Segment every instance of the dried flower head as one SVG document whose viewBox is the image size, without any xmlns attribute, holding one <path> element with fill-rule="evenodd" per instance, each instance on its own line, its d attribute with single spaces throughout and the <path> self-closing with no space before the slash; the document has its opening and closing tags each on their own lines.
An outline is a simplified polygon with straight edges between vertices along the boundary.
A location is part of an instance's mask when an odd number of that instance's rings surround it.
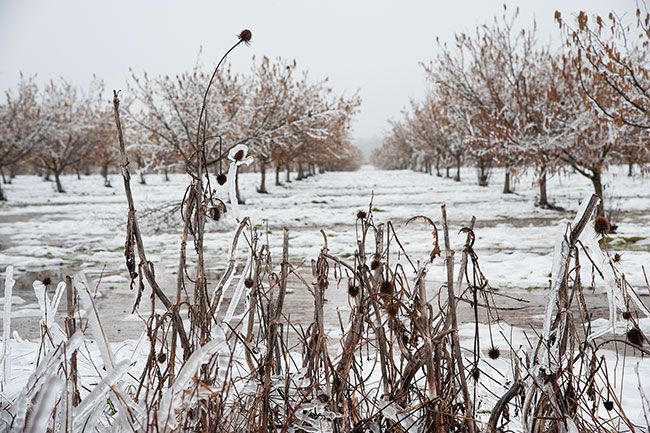
<svg viewBox="0 0 650 433">
<path fill-rule="evenodd" d="M 399 310 L 399 306 L 396 302 L 392 302 L 387 305 L 386 306 L 386 311 L 389 316 L 393 318 L 397 317 Z"/>
<path fill-rule="evenodd" d="M 491 359 L 495 360 L 499 358 L 500 356 L 500 350 L 498 347 L 492 346 L 488 351 L 488 357 Z"/>
<path fill-rule="evenodd" d="M 630 320 L 632 317 L 632 312 L 628 310 L 627 310 L 622 313 L 622 315 L 623 319 L 628 320 Z"/>
<path fill-rule="evenodd" d="M 607 218 L 606 217 L 601 215 L 602 216 L 597 216 L 594 220 L 594 229 L 599 235 L 604 236 L 609 233 L 611 229 L 610 224 Z"/>
<path fill-rule="evenodd" d="M 365 220 L 367 217 L 367 213 L 365 211 L 361 210 L 360 209 L 357 213 L 357 219 Z"/>
<path fill-rule="evenodd" d="M 219 173 L 221 174 L 217 175 L 217 178 L 216 178 L 219 185 L 224 185 L 226 182 L 227 181 L 227 177 L 224 173 Z"/>
<path fill-rule="evenodd" d="M 613 410 L 614 406 L 614 405 L 613 401 L 609 400 L 605 400 L 603 404 L 605 409 L 608 411 L 609 411 Z"/>
<path fill-rule="evenodd" d="M 236 166 L 240 166 L 244 164 L 249 166 L 254 160 L 252 156 L 248 155 L 249 150 L 247 146 L 242 144 L 238 144 L 229 150 L 228 155 L 228 159 L 236 164 Z"/>
<path fill-rule="evenodd" d="M 480 376 L 480 370 L 476 367 L 474 367 L 471 372 L 472 377 L 475 381 L 479 381 L 478 380 Z"/>
<path fill-rule="evenodd" d="M 381 266 L 381 262 L 378 260 L 373 260 L 370 266 L 371 270 L 375 270 L 379 268 Z"/>
<path fill-rule="evenodd" d="M 52 279 L 48 276 L 47 276 L 42 279 L 42 281 L 43 285 L 48 286 L 52 284 Z"/>
<path fill-rule="evenodd" d="M 359 287 L 355 285 L 353 281 L 349 279 L 348 284 L 348 294 L 352 297 L 356 297 L 359 293 Z"/>
<path fill-rule="evenodd" d="M 166 353 L 162 352 L 160 352 L 157 356 L 157 362 L 161 364 L 165 362 L 167 360 L 167 356 Z"/>
<path fill-rule="evenodd" d="M 252 37 L 252 32 L 248 29 L 244 29 L 239 33 L 238 37 L 240 41 L 242 41 L 248 45 L 250 44 Z"/>
<path fill-rule="evenodd" d="M 643 345 L 645 338 L 641 330 L 636 326 L 635 326 L 631 328 L 626 332 L 626 336 L 629 342 L 635 345 L 639 346 L 643 346 Z"/>
<path fill-rule="evenodd" d="M 252 288 L 254 283 L 252 278 L 249 277 L 244 280 L 244 286 L 249 289 Z"/>
<path fill-rule="evenodd" d="M 621 262 L 622 258 L 622 257 L 620 253 L 615 253 L 613 257 L 613 260 L 616 264 L 617 263 Z"/>
<path fill-rule="evenodd" d="M 388 295 L 392 295 L 394 292 L 394 288 L 393 283 L 387 280 L 384 280 L 381 284 L 380 288 L 380 292 L 383 294 Z"/>
</svg>

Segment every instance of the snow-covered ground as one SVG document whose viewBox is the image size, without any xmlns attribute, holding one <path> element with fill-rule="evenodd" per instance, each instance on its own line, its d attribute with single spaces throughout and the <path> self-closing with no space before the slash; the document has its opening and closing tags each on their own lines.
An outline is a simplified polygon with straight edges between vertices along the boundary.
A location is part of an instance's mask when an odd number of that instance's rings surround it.
<svg viewBox="0 0 650 433">
<path fill-rule="evenodd" d="M 531 177 L 523 175 L 515 186 L 516 194 L 501 194 L 502 171 L 495 170 L 490 187 L 477 187 L 473 169 L 464 169 L 462 182 L 409 171 L 381 171 L 367 166 L 354 173 L 327 173 L 279 187 L 269 185 L 269 195 L 255 192 L 258 174 L 243 174 L 240 181 L 246 203 L 239 211 L 251 217 L 265 243 L 267 239 L 277 258 L 281 246 L 282 226 L 290 229 L 290 260 L 297 265 L 306 260 L 305 275 L 309 275 L 309 260 L 317 256 L 322 244 L 321 227 L 327 232 L 330 253 L 346 259 L 355 249 L 355 224 L 357 211 L 371 206 L 376 223 L 392 221 L 408 254 L 415 258 L 425 258 L 431 247 L 430 228 L 420 224 L 405 225 L 407 219 L 418 214 L 429 216 L 439 225 L 441 204 L 447 204 L 453 248 L 460 252 L 466 236 L 457 233 L 473 216 L 477 217 L 475 250 L 491 286 L 501 292 L 528 301 L 527 309 L 504 313 L 514 328 L 502 323 L 493 343 L 502 348 L 527 349 L 527 341 L 537 338 L 531 327 L 538 329 L 547 300 L 554 245 L 577 210 L 581 200 L 591 192 L 591 185 L 584 178 L 569 174 L 553 177 L 548 185 L 550 200 L 567 210 L 563 212 L 535 208 L 536 188 Z M 4 383 L 3 395 L 10 398 L 20 392 L 34 368 L 40 347 L 38 341 L 23 341 L 20 337 L 36 338 L 42 314 L 32 288 L 33 279 L 51 276 L 56 284 L 64 274 L 82 271 L 93 281 L 101 276 L 96 303 L 118 365 L 121 360 L 141 361 L 147 349 L 137 342 L 143 323 L 130 313 L 134 295 L 129 290 L 123 252 L 125 231 L 126 205 L 120 177 L 112 176 L 113 188 L 104 188 L 101 177 L 63 177 L 66 194 L 56 194 L 51 184 L 32 176 L 21 176 L 5 187 L 10 201 L 0 205 L 0 269 L 13 264 L 17 281 L 12 300 L 13 362 L 12 380 Z M 606 177 L 607 208 L 615 209 L 617 232 L 607 243 L 611 251 L 622 253 L 622 267 L 629 282 L 638 287 L 646 287 L 641 266 L 650 264 L 650 181 L 640 176 L 627 177 L 624 168 L 612 170 Z M 148 175 L 146 186 L 133 182 L 136 204 L 145 226 L 145 245 L 164 288 L 173 294 L 180 234 L 177 213 L 161 221 L 163 214 L 181 200 L 189 178 L 175 174 L 168 183 L 158 175 Z M 615 388 L 632 419 L 642 425 L 644 417 L 638 379 L 650 375 L 650 363 L 646 358 L 626 357 L 628 368 L 614 370 Z M 206 240 L 208 266 L 213 273 L 223 267 L 234 223 L 231 216 L 224 221 L 209 224 Z M 286 309 L 296 321 L 311 321 L 311 295 L 295 281 L 286 301 Z M 86 342 L 79 362 L 84 381 L 98 381 L 94 364 L 101 358 L 96 342 Z M 587 300 L 596 319 L 594 325 L 605 326 L 608 305 L 601 286 Z M 350 311 L 345 287 L 331 287 L 327 293 L 327 312 Z M 461 315 L 460 336 L 469 356 L 474 334 L 472 320 Z M 511 378 L 498 374 L 491 378 L 481 378 L 481 384 L 499 396 Z M 483 369 L 501 373 L 510 370 L 510 358 L 505 356 L 495 361 L 482 357 Z M 429 293 L 435 293 L 444 277 L 441 259 L 436 261 L 429 274 Z M 337 314 L 326 314 L 326 324 L 332 337 L 338 334 Z M 615 366 L 619 359 L 612 350 L 604 350 L 604 356 Z M 583 262 L 585 281 L 590 281 L 590 267 Z M 643 320 L 640 325 L 646 334 L 650 333 L 650 322 Z M 648 290 L 642 289 L 642 300 L 648 305 Z M 484 340 L 480 351 L 490 348 Z M 641 384 L 647 395 L 650 389 Z"/>
<path fill-rule="evenodd" d="M 371 199 L 375 222 L 394 222 L 402 243 L 413 258 L 425 257 L 431 244 L 430 229 L 421 224 L 404 225 L 407 219 L 416 215 L 430 216 L 439 226 L 440 206 L 446 203 L 452 237 L 452 248 L 460 250 L 466 238 L 457 232 L 475 215 L 477 219 L 475 248 L 485 275 L 493 288 L 517 295 L 523 294 L 533 304 L 525 320 L 539 320 L 546 295 L 555 242 L 574 215 L 580 201 L 592 191 L 588 179 L 572 174 L 557 175 L 550 179 L 548 187 L 550 201 L 565 208 L 566 213 L 535 207 L 537 189 L 532 176 L 522 175 L 515 185 L 516 194 L 501 194 L 503 173 L 498 169 L 493 172 L 490 187 L 477 186 L 474 168 L 463 169 L 461 182 L 410 171 L 384 171 L 365 166 L 357 172 L 327 173 L 281 186 L 274 186 L 270 173 L 267 179 L 269 194 L 257 194 L 258 173 L 241 174 L 240 183 L 246 203 L 240 211 L 250 216 L 265 243 L 267 239 L 278 258 L 283 226 L 290 228 L 290 258 L 295 263 L 316 258 L 322 245 L 321 228 L 327 232 L 330 252 L 343 258 L 351 256 L 355 248 L 354 228 L 357 210 L 368 209 Z M 5 188 L 9 201 L 0 205 L 0 269 L 13 264 L 17 277 L 14 317 L 25 320 L 23 329 L 37 328 L 38 311 L 31 286 L 33 279 L 49 275 L 58 282 L 65 273 L 84 271 L 90 280 L 101 277 L 99 307 L 107 316 L 121 319 L 129 312 L 133 295 L 128 289 L 123 251 L 125 231 L 126 206 L 121 177 L 112 175 L 113 188 L 105 188 L 100 176 L 64 176 L 63 181 L 67 194 L 55 193 L 53 184 L 34 176 L 20 176 Z M 627 177 L 626 167 L 615 167 L 607 173 L 605 180 L 607 208 L 614 211 L 618 229 L 609 245 L 613 251 L 622 253 L 622 265 L 630 282 L 637 286 L 645 285 L 641 265 L 650 265 L 650 179 L 641 176 Z M 149 258 L 155 263 L 158 278 L 169 283 L 168 293 L 173 293 L 180 235 L 178 210 L 169 215 L 169 210 L 182 199 L 188 180 L 188 176 L 176 174 L 166 183 L 160 175 L 148 175 L 146 185 L 140 185 L 135 175 L 132 183 L 137 208 L 145 226 L 145 244 Z M 213 271 L 223 267 L 234 221 L 231 216 L 224 221 L 209 223 L 206 244 L 209 269 Z M 292 306 L 311 305 L 311 296 L 297 288 L 286 301 Z M 332 306 L 347 310 L 347 297 L 343 287 L 328 294 Z M 429 274 L 432 288 L 445 279 L 441 261 L 437 261 Z M 108 330 L 111 337 L 131 334 L 127 323 Z M 295 313 L 300 320 L 302 310 L 298 308 Z M 304 313 L 304 319 L 309 320 L 312 313 Z"/>
</svg>

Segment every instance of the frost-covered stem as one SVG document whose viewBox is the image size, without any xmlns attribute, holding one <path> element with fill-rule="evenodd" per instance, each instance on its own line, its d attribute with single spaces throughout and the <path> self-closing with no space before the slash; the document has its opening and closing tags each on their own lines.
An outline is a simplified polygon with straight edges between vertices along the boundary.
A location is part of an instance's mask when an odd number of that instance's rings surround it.
<svg viewBox="0 0 650 433">
<path fill-rule="evenodd" d="M 141 264 L 140 268 L 156 296 L 159 298 L 167 310 L 171 312 L 171 316 L 174 324 L 174 329 L 179 335 L 184 350 L 189 351 L 190 349 L 189 340 L 185 332 L 183 323 L 178 311 L 160 287 L 156 281 L 151 268 L 147 259 L 141 234 L 138 225 L 133 197 L 130 182 L 130 173 L 128 169 L 129 162 L 125 145 L 120 115 L 118 93 L 114 90 L 113 106 L 115 123 L 118 133 L 118 140 L 121 159 L 121 169 L 128 206 L 129 212 L 129 218 L 132 222 L 133 235 L 136 241 L 137 249 Z"/>
<path fill-rule="evenodd" d="M 271 412 L 270 404 L 271 374 L 274 370 L 277 374 L 278 365 L 274 365 L 273 358 L 278 338 L 278 333 L 282 314 L 282 310 L 287 287 L 288 269 L 289 265 L 288 260 L 288 230 L 285 226 L 283 230 L 283 247 L 280 279 L 279 284 L 279 291 L 277 301 L 272 307 L 267 344 L 268 345 L 263 366 L 263 381 L 262 400 L 263 404 L 262 419 L 262 432 L 267 432 L 270 425 L 270 421 L 269 416 Z"/>
<path fill-rule="evenodd" d="M 7 266 L 5 271 L 4 294 L 5 303 L 4 307 L 3 324 L 3 350 L 2 355 L 3 367 L 3 384 L 9 383 L 11 380 L 11 342 L 10 338 L 12 306 L 12 298 L 13 288 L 15 281 L 13 278 L 13 266 Z"/>
<path fill-rule="evenodd" d="M 242 198 L 239 185 L 239 176 L 235 175 L 234 183 L 235 187 L 236 202 L 241 205 L 245 204 L 245 200 Z"/>
<path fill-rule="evenodd" d="M 76 325 L 74 315 L 76 308 L 76 292 L 70 276 L 65 276 L 67 307 L 67 315 L 65 321 L 66 334 L 69 340 L 75 333 L 76 331 Z M 80 401 L 80 397 L 77 384 L 77 351 L 75 350 L 70 357 L 70 368 L 68 380 L 70 384 L 72 406 L 77 406 Z"/>
<path fill-rule="evenodd" d="M 467 425 L 469 433 L 475 433 L 476 429 L 472 404 L 466 378 L 463 360 L 458 334 L 458 327 L 456 305 L 456 298 L 453 279 L 454 269 L 454 251 L 451 249 L 446 211 L 446 205 L 441 205 L 445 250 L 445 257 L 447 273 L 448 307 L 447 325 L 450 330 L 450 334 L 452 342 L 452 348 L 458 371 L 458 377 L 460 382 L 464 405 Z"/>
</svg>

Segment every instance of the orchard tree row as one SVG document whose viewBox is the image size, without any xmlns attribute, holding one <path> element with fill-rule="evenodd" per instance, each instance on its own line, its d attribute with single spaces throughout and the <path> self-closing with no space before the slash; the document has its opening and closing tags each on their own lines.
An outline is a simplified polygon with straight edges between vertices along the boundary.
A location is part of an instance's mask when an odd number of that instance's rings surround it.
<svg viewBox="0 0 650 433">
<path fill-rule="evenodd" d="M 381 168 L 396 169 L 413 168 L 451 177 L 460 182 L 461 166 L 476 166 L 479 185 L 487 187 L 492 167 L 505 167 L 504 193 L 512 192 L 512 178 L 526 170 L 532 170 L 539 187 L 538 205 L 552 208 L 546 183 L 548 177 L 567 167 L 591 180 L 596 194 L 603 198 L 602 174 L 611 163 L 628 163 L 630 176 L 635 164 L 642 166 L 648 162 L 650 154 L 650 72 L 647 55 L 650 38 L 648 13 L 638 10 L 633 24 L 627 26 L 613 13 L 606 18 L 592 17 L 581 11 L 574 23 L 565 21 L 559 12 L 554 15 L 564 40 L 561 47 L 553 49 L 538 42 L 535 23 L 528 28 L 518 27 L 517 13 L 511 14 L 505 8 L 502 16 L 468 34 L 456 34 L 454 45 L 438 44 L 439 55 L 424 67 L 430 90 L 422 100 L 412 101 L 399 120 L 392 121 L 382 147 L 373 154 L 373 163 Z M 602 199 L 598 211 L 604 216 L 605 205 Z"/>
<path fill-rule="evenodd" d="M 260 173 L 259 193 L 267 193 L 267 172 L 275 169 L 275 184 L 281 184 L 281 170 L 286 170 L 286 180 L 290 180 L 290 170 L 296 170 L 298 180 L 322 170 L 354 170 L 361 162 L 361 152 L 351 144 L 350 123 L 361 101 L 356 95 L 348 97 L 335 94 L 327 80 L 315 81 L 297 70 L 296 63 L 265 58 L 254 63 L 250 74 L 237 74 L 228 67 L 219 72 L 207 97 L 210 110 L 203 115 L 209 146 L 205 161 L 219 169 L 228 150 L 241 143 L 248 146 Z M 0 172 L 6 184 L 17 173 L 37 173 L 56 182 L 56 191 L 65 192 L 60 176 L 65 173 L 88 173 L 99 171 L 104 177 L 106 186 L 110 186 L 109 173 L 116 169 L 117 159 L 116 135 L 111 104 L 102 81 L 94 78 L 89 88 L 83 90 L 60 78 L 40 87 L 34 78 L 22 77 L 16 88 L 9 90 L 0 104 Z M 144 184 L 146 172 L 160 172 L 167 178 L 167 173 L 191 171 L 196 141 L 193 135 L 210 75 L 197 63 L 191 71 L 173 77 L 131 72 L 127 88 L 119 94 L 127 110 L 128 149 Z M 6 199 L 0 188 L 0 199 Z"/>
</svg>

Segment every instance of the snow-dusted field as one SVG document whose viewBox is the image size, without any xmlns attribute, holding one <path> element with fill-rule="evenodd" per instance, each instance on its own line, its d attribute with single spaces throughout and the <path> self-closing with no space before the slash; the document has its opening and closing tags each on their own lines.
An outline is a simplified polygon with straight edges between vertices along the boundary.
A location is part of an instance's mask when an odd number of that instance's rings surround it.
<svg viewBox="0 0 650 433">
<path fill-rule="evenodd" d="M 331 253 L 344 258 L 350 256 L 355 248 L 354 228 L 357 210 L 368 209 L 371 198 L 375 222 L 393 221 L 409 254 L 416 258 L 425 257 L 431 244 L 429 229 L 421 224 L 404 225 L 408 217 L 426 215 L 439 222 L 441 204 L 447 204 L 454 248 L 460 251 L 465 239 L 457 231 L 469 223 L 472 215 L 477 217 L 475 248 L 484 272 L 492 287 L 529 300 L 529 314 L 512 317 L 516 325 L 540 320 L 549 280 L 555 242 L 574 215 L 581 199 L 591 192 L 591 185 L 584 177 L 570 174 L 558 175 L 549 180 L 549 199 L 567 210 L 563 212 L 540 209 L 534 205 L 537 191 L 531 176 L 522 176 L 515 186 L 516 194 L 501 194 L 502 171 L 494 170 L 490 187 L 478 187 L 473 168 L 464 169 L 462 182 L 409 171 L 383 171 L 365 166 L 358 172 L 327 173 L 278 187 L 269 179 L 269 194 L 256 193 L 258 174 L 243 174 L 240 179 L 245 205 L 240 208 L 258 227 L 263 242 L 267 239 L 278 258 L 283 226 L 290 228 L 290 258 L 295 264 L 307 259 L 304 273 L 310 273 L 309 260 L 316 257 L 322 245 L 321 228 L 327 233 Z M 128 290 L 123 252 L 125 231 L 126 207 L 121 178 L 115 174 L 112 179 L 113 188 L 105 188 L 100 176 L 64 177 L 65 194 L 56 194 L 52 184 L 34 176 L 20 176 L 10 185 L 5 185 L 9 201 L 0 205 L 0 269 L 13 264 L 17 275 L 14 315 L 26 336 L 34 336 L 40 315 L 31 286 L 32 279 L 50 275 L 56 282 L 66 273 L 84 271 L 90 280 L 100 279 L 98 306 L 106 318 L 119 320 L 108 331 L 111 339 L 130 334 L 131 324 L 139 328 L 139 323 L 123 319 L 130 313 L 134 294 Z M 650 179 L 638 175 L 630 178 L 623 167 L 612 169 L 606 176 L 607 207 L 615 211 L 618 230 L 609 246 L 613 251 L 621 252 L 627 277 L 636 287 L 644 284 L 641 265 L 650 265 Z M 149 175 L 145 186 L 132 181 L 137 208 L 145 224 L 145 243 L 148 255 L 155 264 L 158 278 L 169 283 L 168 292 L 173 293 L 180 235 L 178 210 L 161 223 L 162 216 L 182 198 L 189 177 L 178 174 L 165 183 L 160 175 Z M 209 223 L 206 245 L 209 266 L 213 271 L 223 267 L 233 223 L 231 216 L 224 221 Z M 287 300 L 289 306 L 311 306 L 311 294 L 297 287 Z M 329 292 L 331 308 L 347 309 L 347 297 L 343 287 Z M 441 260 L 430 273 L 433 288 L 445 278 Z M 294 313 L 298 320 L 311 318 L 310 310 L 298 308 Z M 604 304 L 596 295 L 594 301 L 597 315 L 605 315 Z"/>
<path fill-rule="evenodd" d="M 451 224 L 452 248 L 460 251 L 466 238 L 457 231 L 468 223 L 473 215 L 477 217 L 475 250 L 491 286 L 501 292 L 525 300 L 528 304 L 496 298 L 500 302 L 526 309 L 502 313 L 508 321 L 494 327 L 494 344 L 504 349 L 525 350 L 539 328 L 547 300 L 554 245 L 574 216 L 581 200 L 591 192 L 590 184 L 578 175 L 555 176 L 549 183 L 549 196 L 554 203 L 567 209 L 564 213 L 534 207 L 536 189 L 531 178 L 524 175 L 516 185 L 517 194 L 502 195 L 500 181 L 502 173 L 496 170 L 489 188 L 477 187 L 473 170 L 465 169 L 463 182 L 407 171 L 388 172 L 365 167 L 353 173 L 328 173 L 279 187 L 269 186 L 270 194 L 255 193 L 257 174 L 244 174 L 240 180 L 246 204 L 239 209 L 257 225 L 263 242 L 268 241 L 274 254 L 279 255 L 282 227 L 290 228 L 290 260 L 297 265 L 304 261 L 304 275 L 309 279 L 310 260 L 316 257 L 322 245 L 321 228 L 328 234 L 330 253 L 346 259 L 354 252 L 356 212 L 371 205 L 375 223 L 393 221 L 404 247 L 412 258 L 425 258 L 431 247 L 430 228 L 419 223 L 405 226 L 407 218 L 417 215 L 430 216 L 438 225 L 441 205 L 446 203 Z M 32 286 L 33 279 L 51 276 L 56 284 L 63 275 L 83 271 L 91 281 L 99 280 L 96 303 L 116 361 L 128 360 L 136 372 L 146 356 L 146 342 L 137 342 L 143 322 L 130 311 L 135 294 L 129 291 L 123 254 L 126 206 L 120 177 L 113 176 L 113 188 L 105 188 L 98 176 L 63 178 L 67 194 L 56 194 L 51 184 L 27 175 L 6 186 L 9 202 L 0 205 L 0 269 L 12 264 L 16 268 L 11 327 L 14 332 L 11 379 L 3 384 L 2 396 L 15 399 L 33 371 L 40 347 L 37 337 L 41 315 Z M 622 253 L 622 267 L 629 281 L 639 289 L 644 303 L 649 304 L 641 266 L 650 264 L 650 181 L 640 176 L 628 178 L 622 168 L 606 175 L 607 207 L 616 210 L 617 233 L 607 243 L 611 251 Z M 137 207 L 145 222 L 145 244 L 162 285 L 172 295 L 180 235 L 175 214 L 163 222 L 161 216 L 182 198 L 188 177 L 175 174 L 169 183 L 157 175 L 149 175 L 145 186 L 133 182 Z M 648 395 L 650 391 L 639 379 L 650 374 L 649 360 L 627 355 L 624 368 L 612 370 L 613 385 L 630 418 L 638 425 L 645 423 L 639 385 Z M 209 268 L 213 273 L 223 267 L 234 222 L 231 216 L 224 221 L 210 223 L 206 240 Z M 311 320 L 312 295 L 294 280 L 285 306 L 292 319 L 308 324 Z M 480 368 L 497 373 L 503 380 L 481 379 L 481 386 L 498 396 L 504 392 L 511 360 L 507 355 L 495 361 L 482 357 Z M 595 292 L 587 295 L 595 329 L 607 327 L 607 300 L 602 287 L 597 284 Z M 101 356 L 95 342 L 87 342 L 80 360 L 82 381 L 96 382 L 99 377 L 94 365 Z M 345 286 L 328 289 L 326 312 L 340 311 L 345 319 L 349 308 Z M 470 318 L 460 313 L 460 340 L 469 355 L 475 332 Z M 434 296 L 444 277 L 441 260 L 436 261 L 429 275 L 429 293 Z M 332 338 L 339 334 L 337 314 L 326 314 L 326 326 Z M 611 349 L 602 351 L 609 364 L 617 366 L 620 359 Z M 644 319 L 639 322 L 644 333 L 650 333 L 650 323 Z M 583 263 L 584 282 L 590 281 L 590 267 Z M 480 350 L 487 351 L 490 343 L 482 341 Z"/>
</svg>

